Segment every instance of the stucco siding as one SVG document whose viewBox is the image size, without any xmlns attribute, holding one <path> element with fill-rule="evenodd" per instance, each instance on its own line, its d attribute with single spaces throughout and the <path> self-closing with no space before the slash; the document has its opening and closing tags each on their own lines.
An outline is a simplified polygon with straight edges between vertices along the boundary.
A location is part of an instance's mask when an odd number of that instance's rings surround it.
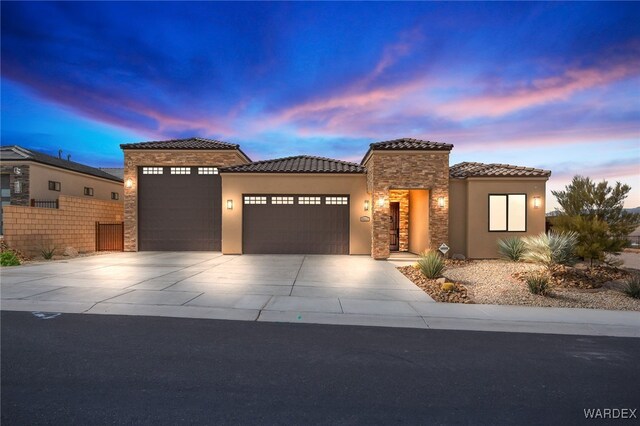
<svg viewBox="0 0 640 426">
<path fill-rule="evenodd" d="M 467 206 L 467 180 L 455 179 L 451 179 L 449 183 L 449 200 L 450 204 L 449 211 L 449 237 L 450 255 L 457 254 L 461 254 L 467 257 L 467 221 L 469 213 Z"/>
<path fill-rule="evenodd" d="M 52 200 L 56 199 L 61 195 L 65 195 L 90 199 L 107 200 L 111 201 L 111 193 L 115 192 L 119 194 L 119 198 L 118 202 L 122 203 L 124 198 L 123 189 L 123 183 L 99 178 L 57 168 L 35 163 L 30 165 L 30 198 L 41 200 Z M 56 191 L 49 190 L 48 181 L 56 181 L 61 183 L 61 191 Z M 84 187 L 89 187 L 94 189 L 94 196 L 84 196 Z"/>
<path fill-rule="evenodd" d="M 416 254 L 420 254 L 421 252 L 430 248 L 429 221 L 429 190 L 409 190 L 409 251 Z"/>
</svg>

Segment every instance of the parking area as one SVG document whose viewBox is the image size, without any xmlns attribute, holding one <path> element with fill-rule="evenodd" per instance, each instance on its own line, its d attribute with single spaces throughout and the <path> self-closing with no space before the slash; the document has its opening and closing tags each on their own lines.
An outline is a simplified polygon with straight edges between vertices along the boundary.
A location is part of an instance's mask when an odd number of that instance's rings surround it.
<svg viewBox="0 0 640 426">
<path fill-rule="evenodd" d="M 424 326 L 419 313 L 423 305 L 434 301 L 396 270 L 393 264 L 364 256 L 314 255 L 252 255 L 232 256 L 209 252 L 137 252 L 100 255 L 63 261 L 27 265 L 3 269 L 1 293 L 3 309 L 120 314 L 157 315 L 275 321 L 303 320 L 310 315 L 322 322 L 324 315 L 327 322 L 340 322 L 341 315 L 355 315 L 365 323 L 381 318 L 386 322 L 397 320 L 399 325 Z"/>
</svg>

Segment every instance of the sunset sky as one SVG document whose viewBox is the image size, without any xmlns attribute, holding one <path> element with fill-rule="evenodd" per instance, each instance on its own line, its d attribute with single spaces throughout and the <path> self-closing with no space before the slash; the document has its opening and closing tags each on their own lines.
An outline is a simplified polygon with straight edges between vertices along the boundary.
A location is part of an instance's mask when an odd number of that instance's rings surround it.
<svg viewBox="0 0 640 426">
<path fill-rule="evenodd" d="M 2 3 L 1 136 L 3 145 L 17 144 L 57 155 L 58 148 L 72 154 L 73 159 L 96 166 L 122 167 L 121 143 L 195 136 L 208 137 L 241 144 L 244 151 L 255 160 L 306 153 L 359 162 L 371 142 L 410 136 L 455 144 L 450 164 L 462 161 L 497 162 L 552 169 L 548 189 L 560 189 L 576 174 L 625 182 L 634 187 L 625 207 L 640 206 L 640 3 L 173 3 L 161 2 L 119 3 Z"/>
</svg>

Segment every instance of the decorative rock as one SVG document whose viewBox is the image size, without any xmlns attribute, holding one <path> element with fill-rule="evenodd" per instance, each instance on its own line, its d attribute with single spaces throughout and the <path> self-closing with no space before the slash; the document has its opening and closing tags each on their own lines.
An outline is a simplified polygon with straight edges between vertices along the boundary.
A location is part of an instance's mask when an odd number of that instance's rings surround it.
<svg viewBox="0 0 640 426">
<path fill-rule="evenodd" d="M 451 258 L 454 260 L 466 260 L 466 257 L 462 254 L 456 253 L 454 254 L 453 254 Z"/>
<path fill-rule="evenodd" d="M 455 285 L 452 283 L 443 283 L 441 286 L 442 291 L 444 291 L 449 292 L 454 290 L 455 289 Z"/>
<path fill-rule="evenodd" d="M 441 278 L 437 278 L 436 281 L 438 284 L 442 284 L 446 283 L 446 278 L 442 277 Z"/>
<path fill-rule="evenodd" d="M 76 248 L 69 246 L 64 249 L 63 255 L 65 256 L 74 257 L 78 256 L 78 251 Z"/>
</svg>

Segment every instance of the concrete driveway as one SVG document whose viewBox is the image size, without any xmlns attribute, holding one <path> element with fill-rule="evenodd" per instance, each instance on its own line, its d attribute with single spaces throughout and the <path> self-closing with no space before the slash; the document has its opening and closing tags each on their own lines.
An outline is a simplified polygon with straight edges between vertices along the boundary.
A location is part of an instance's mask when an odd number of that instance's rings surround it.
<svg viewBox="0 0 640 426">
<path fill-rule="evenodd" d="M 285 255 L 251 255 L 235 256 L 198 252 L 142 252 L 100 255 L 63 261 L 35 264 L 2 269 L 2 309 L 19 310 L 177 316 L 274 321 L 306 320 L 312 314 L 316 321 L 338 323 L 343 315 L 355 315 L 359 322 L 372 325 L 382 321 L 385 325 L 426 326 L 419 314 L 420 306 L 434 301 L 387 262 L 374 260 L 367 256 Z"/>
</svg>

